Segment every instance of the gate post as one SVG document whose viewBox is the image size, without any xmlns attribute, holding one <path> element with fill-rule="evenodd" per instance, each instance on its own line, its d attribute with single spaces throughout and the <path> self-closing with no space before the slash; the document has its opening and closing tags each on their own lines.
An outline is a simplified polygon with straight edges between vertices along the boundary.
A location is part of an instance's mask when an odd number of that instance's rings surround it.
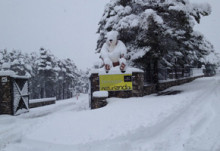
<svg viewBox="0 0 220 151">
<path fill-rule="evenodd" d="M 29 110 L 29 92 L 28 77 L 24 76 L 19 76 L 15 75 L 13 71 L 0 71 L 0 114 L 7 114 L 14 115 L 18 115 L 22 113 L 30 111 Z"/>
</svg>

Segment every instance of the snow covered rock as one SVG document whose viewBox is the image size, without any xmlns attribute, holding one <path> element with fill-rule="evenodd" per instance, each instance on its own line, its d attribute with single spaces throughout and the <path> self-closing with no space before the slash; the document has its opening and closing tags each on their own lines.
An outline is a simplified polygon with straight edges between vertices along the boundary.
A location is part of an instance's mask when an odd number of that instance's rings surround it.
<svg viewBox="0 0 220 151">
<path fill-rule="evenodd" d="M 91 94 L 93 94 L 93 101 L 91 105 L 91 109 L 95 109 L 103 107 L 107 105 L 107 100 L 106 100 L 108 97 L 109 96 L 108 91 L 95 91 Z"/>
<path fill-rule="evenodd" d="M 105 98 L 106 97 L 107 99 L 108 95 L 108 91 L 96 91 L 94 92 L 93 93 L 93 97 L 100 98 Z"/>
</svg>

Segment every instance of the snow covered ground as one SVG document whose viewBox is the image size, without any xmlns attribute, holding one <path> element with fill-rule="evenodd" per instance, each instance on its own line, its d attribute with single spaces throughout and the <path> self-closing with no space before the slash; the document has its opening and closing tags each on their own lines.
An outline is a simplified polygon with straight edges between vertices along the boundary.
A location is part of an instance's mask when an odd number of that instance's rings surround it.
<svg viewBox="0 0 220 151">
<path fill-rule="evenodd" d="M 168 89 L 181 91 L 181 93 L 174 95 L 159 95 L 154 94 L 140 98 L 132 98 L 126 99 L 112 98 L 108 99 L 109 104 L 104 108 L 93 110 L 88 109 L 88 95 L 81 95 L 77 101 L 75 98 L 58 102 L 54 105 L 31 109 L 29 113 L 23 114 L 15 117 L 4 115 L 0 115 L 0 150 L 3 151 L 92 151 L 220 151 L 220 75 L 213 77 L 200 78 L 190 83 Z"/>
</svg>

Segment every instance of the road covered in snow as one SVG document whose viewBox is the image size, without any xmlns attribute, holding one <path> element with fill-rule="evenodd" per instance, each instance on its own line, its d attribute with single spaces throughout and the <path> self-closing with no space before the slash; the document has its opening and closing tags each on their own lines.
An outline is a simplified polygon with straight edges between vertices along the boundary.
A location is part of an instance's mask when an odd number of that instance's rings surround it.
<svg viewBox="0 0 220 151">
<path fill-rule="evenodd" d="M 173 95 L 159 95 L 155 94 L 139 98 L 132 98 L 126 99 L 112 98 L 108 99 L 109 104 L 104 108 L 93 110 L 89 110 L 88 105 L 88 95 L 81 95 L 78 100 L 75 98 L 67 100 L 59 101 L 54 105 L 31 109 L 29 113 L 23 114 L 15 117 L 4 115 L 0 115 L 0 150 L 3 151 L 92 151 L 220 151 L 220 75 L 213 77 L 201 78 L 189 83 L 167 89 L 166 91 L 176 91 L 181 93 Z"/>
</svg>

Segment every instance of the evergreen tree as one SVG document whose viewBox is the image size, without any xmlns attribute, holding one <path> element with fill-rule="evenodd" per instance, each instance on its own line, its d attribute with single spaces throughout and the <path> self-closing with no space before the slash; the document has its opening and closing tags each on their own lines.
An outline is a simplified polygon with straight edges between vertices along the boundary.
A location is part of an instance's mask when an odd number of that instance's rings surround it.
<svg viewBox="0 0 220 151">
<path fill-rule="evenodd" d="M 10 65 L 10 70 L 14 71 L 15 73 L 16 74 L 22 76 L 26 75 L 26 76 L 30 77 L 31 75 L 32 69 L 30 65 L 28 63 L 29 59 L 28 61 L 28 54 L 23 54 L 21 51 L 17 50 L 13 50 L 9 52 L 6 49 L 0 52 L 0 53 L 2 57 L 1 58 L 0 64 L 5 63 L 9 63 Z"/>
<path fill-rule="evenodd" d="M 64 66 L 63 71 L 64 69 L 63 76 L 64 74 L 63 83 L 63 87 L 64 91 L 63 92 L 64 98 L 68 98 L 72 96 L 73 95 L 72 92 L 78 81 L 78 77 L 81 75 L 77 74 L 77 70 L 76 66 L 73 61 L 69 59 L 65 59 L 64 61 L 63 59 L 63 64 Z"/>
<path fill-rule="evenodd" d="M 202 16 L 208 16 L 211 12 L 211 7 L 207 4 L 192 4 L 187 0 L 170 0 L 172 1 L 158 0 L 111 0 L 111 2 L 107 4 L 102 18 L 100 22 L 98 32 L 100 35 L 97 44 L 97 52 L 99 52 L 105 40 L 106 33 L 112 30 L 117 30 L 120 34 L 120 39 L 126 44 L 130 58 L 129 64 L 143 69 L 149 73 L 151 73 L 150 76 L 154 83 L 158 83 L 158 68 L 182 68 L 185 66 L 197 66 L 202 63 L 206 55 L 214 52 L 214 49 L 211 43 L 206 40 L 202 34 L 193 30 L 195 23 L 199 23 Z"/>
<path fill-rule="evenodd" d="M 40 86 L 41 92 L 40 91 L 41 97 L 42 98 L 55 96 L 54 84 L 55 82 L 55 72 L 54 74 L 52 65 L 53 55 L 51 55 L 49 51 L 44 49 L 45 48 L 40 48 L 40 58 L 38 66 L 39 76 L 39 78 L 41 82 Z"/>
<path fill-rule="evenodd" d="M 31 71 L 31 76 L 29 80 L 29 84 L 30 96 L 31 99 L 35 98 L 35 99 L 37 98 L 41 98 L 40 93 L 40 87 L 41 83 L 39 74 L 38 70 L 38 66 L 39 54 L 35 52 L 33 53 L 31 53 L 28 58 L 28 65 L 31 66 L 32 70 Z"/>
<path fill-rule="evenodd" d="M 68 59 L 61 60 L 53 56 L 50 51 L 40 47 L 40 52 L 29 53 L 31 54 L 22 53 L 22 51 L 16 50 L 9 51 L 5 49 L 0 51 L 0 70 L 2 70 L 2 64 L 11 64 L 11 70 L 15 72 L 18 75 L 26 76 L 30 77 L 29 81 L 30 99 L 35 99 L 49 97 L 54 97 L 56 96 L 58 100 L 73 97 L 77 92 L 81 92 L 88 93 L 88 72 L 87 74 L 79 70 L 73 61 L 74 60 Z"/>
</svg>

